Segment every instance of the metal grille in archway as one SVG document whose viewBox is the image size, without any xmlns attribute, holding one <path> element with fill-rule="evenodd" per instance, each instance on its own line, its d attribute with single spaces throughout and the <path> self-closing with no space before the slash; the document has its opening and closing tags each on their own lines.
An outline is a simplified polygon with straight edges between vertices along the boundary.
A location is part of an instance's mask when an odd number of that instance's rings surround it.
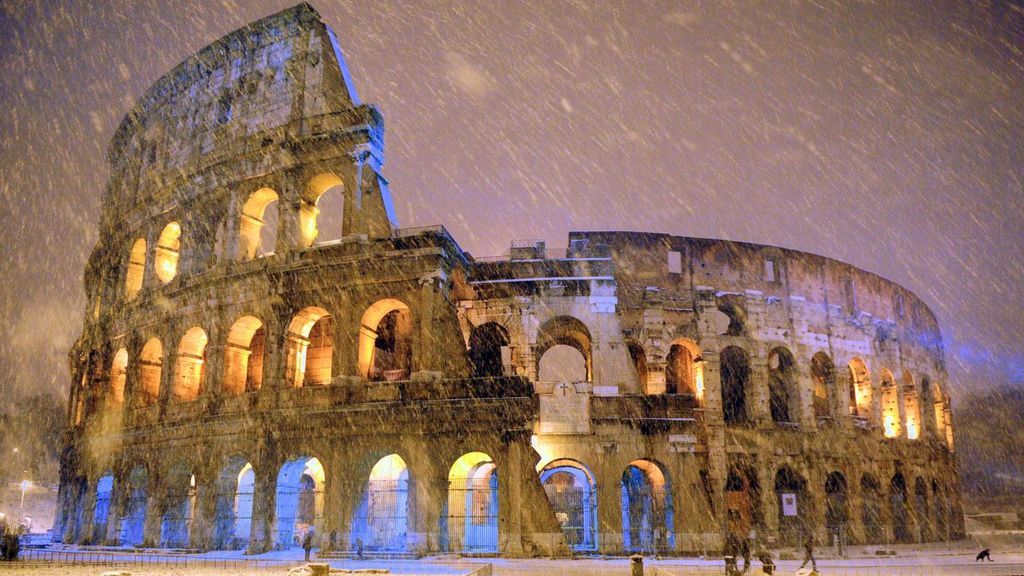
<svg viewBox="0 0 1024 576">
<path fill-rule="evenodd" d="M 483 477 L 450 479 L 448 493 L 448 550 L 454 552 L 458 551 L 484 553 L 498 552 L 498 478 L 496 469 L 492 467 L 489 475 Z"/>
<path fill-rule="evenodd" d="M 410 520 L 409 515 L 409 481 L 407 477 L 396 479 L 372 480 L 367 483 L 367 491 L 357 511 L 352 532 L 353 542 L 357 548 L 360 543 L 365 550 L 380 551 L 405 551 L 407 546 L 407 538 Z"/>
<path fill-rule="evenodd" d="M 251 532 L 255 477 L 252 468 L 248 465 L 236 474 L 228 474 L 218 482 L 215 509 L 214 549 L 245 549 L 248 545 Z"/>
<path fill-rule="evenodd" d="M 544 485 L 545 491 L 554 511 L 568 545 L 575 551 L 592 551 L 597 549 L 597 532 L 596 528 L 597 507 L 596 495 L 593 490 L 577 487 L 562 489 L 553 485 Z"/>
</svg>

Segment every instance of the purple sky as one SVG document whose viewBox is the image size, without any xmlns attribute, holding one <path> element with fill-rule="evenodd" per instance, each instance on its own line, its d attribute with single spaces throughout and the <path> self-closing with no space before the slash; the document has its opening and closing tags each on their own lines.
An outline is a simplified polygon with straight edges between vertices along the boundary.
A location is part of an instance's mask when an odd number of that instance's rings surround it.
<svg viewBox="0 0 1024 576">
<path fill-rule="evenodd" d="M 1009 382 L 1024 385 L 1024 6 L 1021 2 L 773 1 L 767 2 L 624 2 L 602 7 L 590 2 L 371 3 L 322 1 L 313 3 L 337 34 L 363 101 L 377 104 L 386 116 L 388 176 L 403 227 L 443 223 L 465 248 L 478 255 L 501 253 L 512 239 L 541 238 L 560 247 L 568 230 L 628 229 L 753 241 L 829 255 L 882 275 L 915 291 L 933 308 L 942 323 L 954 389 Z M 189 55 L 232 29 L 289 6 L 293 2 L 15 1 L 0 3 L 0 184 L 3 224 L 0 229 L 0 398 L 69 386 L 64 354 L 80 330 L 84 298 L 80 280 L 86 257 L 96 240 L 100 198 L 107 176 L 104 153 L 116 124 L 146 87 Z"/>
</svg>

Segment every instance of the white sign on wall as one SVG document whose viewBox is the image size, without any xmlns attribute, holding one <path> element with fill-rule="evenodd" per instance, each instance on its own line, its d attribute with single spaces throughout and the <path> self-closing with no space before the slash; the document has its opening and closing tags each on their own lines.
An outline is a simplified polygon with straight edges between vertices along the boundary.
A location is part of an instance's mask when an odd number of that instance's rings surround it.
<svg viewBox="0 0 1024 576">
<path fill-rule="evenodd" d="M 796 494 L 792 493 L 781 493 L 782 507 L 782 511 L 784 516 L 790 517 L 798 515 L 797 498 Z"/>
</svg>

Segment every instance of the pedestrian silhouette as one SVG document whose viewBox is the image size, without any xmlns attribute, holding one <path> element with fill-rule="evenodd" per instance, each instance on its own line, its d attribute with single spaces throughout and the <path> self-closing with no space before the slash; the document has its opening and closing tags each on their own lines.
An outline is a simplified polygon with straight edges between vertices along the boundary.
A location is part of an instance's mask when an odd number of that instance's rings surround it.
<svg viewBox="0 0 1024 576">
<path fill-rule="evenodd" d="M 305 552 L 305 561 L 309 561 L 313 542 L 313 530 L 308 530 L 305 534 L 303 538 L 302 547 Z"/>
<path fill-rule="evenodd" d="M 815 544 L 812 531 L 808 529 L 803 543 L 804 549 L 804 559 L 799 569 L 803 569 L 809 560 L 812 566 L 812 570 L 816 572 L 816 561 L 813 554 L 814 550 L 814 544 Z"/>
<path fill-rule="evenodd" d="M 987 560 L 990 562 L 994 562 L 991 557 L 989 549 L 984 549 L 978 554 L 976 558 L 976 562 L 979 561 Z"/>
</svg>

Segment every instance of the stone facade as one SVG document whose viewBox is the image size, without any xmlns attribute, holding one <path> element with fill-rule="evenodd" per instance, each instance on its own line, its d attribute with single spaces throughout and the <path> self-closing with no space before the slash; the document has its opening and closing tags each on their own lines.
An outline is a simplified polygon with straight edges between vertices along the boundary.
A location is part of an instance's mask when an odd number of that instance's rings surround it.
<svg viewBox="0 0 1024 576">
<path fill-rule="evenodd" d="M 181 64 L 147 91 L 119 128 L 109 150 L 112 173 L 101 220 L 101 237 L 84 274 L 89 303 L 83 334 L 69 355 L 73 378 L 61 475 L 57 538 L 69 543 L 264 550 L 295 545 L 308 534 L 320 548 L 418 554 L 446 551 L 512 555 L 646 551 L 683 554 L 720 550 L 729 534 L 791 544 L 805 531 L 850 542 L 933 541 L 964 535 L 940 331 L 931 311 L 909 291 L 872 274 L 824 257 L 767 246 L 645 233 L 572 232 L 566 249 L 519 241 L 501 258 L 473 258 L 441 227 L 398 229 L 383 175 L 383 118 L 373 106 L 360 103 L 332 32 L 305 3 L 230 33 Z"/>
</svg>

